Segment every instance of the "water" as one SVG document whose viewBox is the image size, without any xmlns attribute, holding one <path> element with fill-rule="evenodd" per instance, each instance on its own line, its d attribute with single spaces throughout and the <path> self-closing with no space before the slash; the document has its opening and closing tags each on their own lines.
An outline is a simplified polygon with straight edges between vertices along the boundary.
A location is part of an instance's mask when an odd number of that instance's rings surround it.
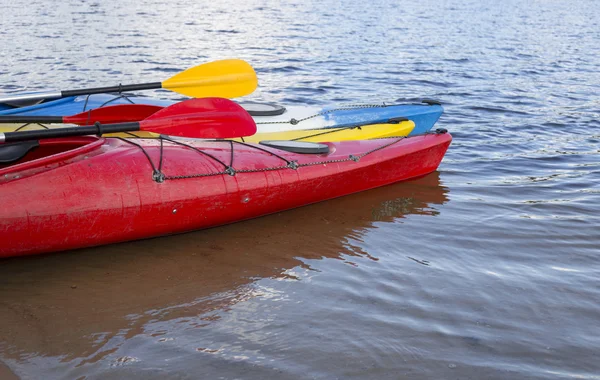
<svg viewBox="0 0 600 380">
<path fill-rule="evenodd" d="M 189 66 L 212 60 L 235 57 L 249 60 L 258 72 L 261 88 L 247 99 L 304 104 L 411 101 L 427 97 L 442 101 L 447 111 L 438 124 L 453 132 L 454 141 L 438 172 L 424 178 L 243 223 L 183 235 L 65 253 L 0 262 L 0 359 L 8 366 L 0 374 L 9 377 L 8 368 L 22 378 L 157 378 L 347 378 L 600 379 L 600 303 L 599 164 L 600 120 L 600 12 L 595 1 L 542 1 L 494 3 L 480 0 L 405 2 L 345 2 L 193 1 L 162 2 L 147 0 L 132 3 L 75 1 L 53 2 L 15 0 L 2 9 L 0 87 L 4 91 L 33 90 L 160 81 Z M 164 90 L 153 95 L 177 98 Z"/>
</svg>

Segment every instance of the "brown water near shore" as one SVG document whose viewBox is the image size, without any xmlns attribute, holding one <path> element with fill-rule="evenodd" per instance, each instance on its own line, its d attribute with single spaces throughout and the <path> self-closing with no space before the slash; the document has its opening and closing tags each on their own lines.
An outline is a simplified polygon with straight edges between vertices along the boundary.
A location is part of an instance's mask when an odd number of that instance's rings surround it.
<svg viewBox="0 0 600 380">
<path fill-rule="evenodd" d="M 336 259 L 351 263 L 354 255 L 377 261 L 366 252 L 347 248 L 347 238 L 358 238 L 376 222 L 388 222 L 411 215 L 435 215 L 434 207 L 447 201 L 447 189 L 440 185 L 438 172 L 422 178 L 242 223 L 193 233 L 36 257 L 0 261 L 0 335 L 5 339 L 1 347 L 6 358 L 18 361 L 32 354 L 82 365 L 97 362 L 118 350 L 119 344 L 110 344 L 114 339 L 126 340 L 144 333 L 147 323 L 185 318 L 194 319 L 193 327 L 209 327 L 212 322 L 219 319 L 218 313 L 228 311 L 238 303 L 246 301 L 258 295 L 251 283 L 263 279 L 296 279 L 290 271 L 297 267 L 310 269 L 305 260 Z M 158 340 L 169 331 L 151 333 Z"/>
</svg>

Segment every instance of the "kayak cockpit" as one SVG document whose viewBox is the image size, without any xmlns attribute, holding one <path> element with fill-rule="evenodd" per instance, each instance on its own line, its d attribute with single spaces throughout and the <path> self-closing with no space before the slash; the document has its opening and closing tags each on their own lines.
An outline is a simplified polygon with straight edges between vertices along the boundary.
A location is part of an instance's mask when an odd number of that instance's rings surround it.
<svg viewBox="0 0 600 380">
<path fill-rule="evenodd" d="M 16 162 L 20 160 L 26 156 L 30 152 L 35 149 L 39 147 L 39 141 L 23 141 L 25 142 L 11 143 L 5 144 L 0 147 L 0 164 L 11 164 Z"/>
<path fill-rule="evenodd" d="M 30 169 L 34 167 L 43 166 L 57 162 L 64 161 L 79 155 L 83 154 L 99 147 L 104 143 L 105 139 L 90 136 L 79 137 L 50 139 L 11 144 L 0 145 L 0 175 L 5 175 L 17 171 L 21 171 Z"/>
</svg>

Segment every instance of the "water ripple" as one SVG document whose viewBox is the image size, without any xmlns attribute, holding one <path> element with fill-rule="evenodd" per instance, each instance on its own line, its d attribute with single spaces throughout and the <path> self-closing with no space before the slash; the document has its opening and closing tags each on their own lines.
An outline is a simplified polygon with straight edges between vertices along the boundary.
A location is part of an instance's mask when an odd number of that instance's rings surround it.
<svg viewBox="0 0 600 380">
<path fill-rule="evenodd" d="M 159 81 L 201 62 L 236 57 L 248 60 L 257 70 L 260 88 L 246 99 L 295 104 L 414 102 L 430 97 L 441 101 L 446 110 L 438 125 L 451 131 L 455 139 L 437 173 L 419 180 L 226 227 L 160 239 L 0 263 L 0 359 L 23 378 L 335 378 L 474 378 L 497 379 L 599 378 L 597 322 L 600 318 L 599 261 L 600 142 L 599 9 L 595 2 L 488 2 L 465 0 L 449 3 L 427 0 L 412 4 L 378 0 L 368 3 L 231 1 L 51 2 L 18 0 L 5 3 L 3 16 L 11 25 L 1 29 L 0 93 Z M 163 90 L 143 94 L 179 100 L 179 95 Z"/>
</svg>

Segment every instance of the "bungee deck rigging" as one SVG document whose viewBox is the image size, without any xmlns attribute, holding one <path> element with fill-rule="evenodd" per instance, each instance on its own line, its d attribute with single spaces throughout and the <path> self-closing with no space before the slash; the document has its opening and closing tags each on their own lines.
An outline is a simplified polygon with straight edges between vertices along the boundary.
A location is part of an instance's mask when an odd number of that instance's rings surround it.
<svg viewBox="0 0 600 380">
<path fill-rule="evenodd" d="M 147 159 L 152 169 L 152 174 L 153 180 L 160 183 L 169 180 L 173 180 L 221 175 L 229 175 L 234 176 L 238 173 L 248 173 L 290 169 L 295 170 L 304 167 L 352 161 L 357 162 L 362 158 L 368 155 L 397 143 L 408 137 L 404 136 L 382 138 L 378 140 L 388 140 L 381 145 L 364 152 L 354 154 L 350 154 L 345 158 L 330 159 L 313 162 L 302 163 L 297 160 L 289 160 L 270 149 L 264 148 L 259 145 L 230 140 L 202 140 L 208 143 L 222 143 L 230 147 L 230 158 L 228 164 L 211 154 L 180 140 L 175 140 L 167 136 L 161 136 L 157 139 L 159 142 L 159 159 L 156 165 L 143 146 L 130 139 L 119 138 L 120 140 L 137 147 L 141 150 Z M 222 171 L 207 173 L 194 173 L 182 175 L 170 175 L 163 173 L 162 169 L 165 158 L 164 149 L 164 141 L 191 149 L 224 167 Z M 237 169 L 234 167 L 235 149 L 235 145 L 242 145 L 246 147 L 264 152 L 276 157 L 286 164 L 279 166 L 274 166 L 257 169 Z M 433 132 L 427 134 L 445 134 L 447 130 L 439 129 Z"/>
</svg>

